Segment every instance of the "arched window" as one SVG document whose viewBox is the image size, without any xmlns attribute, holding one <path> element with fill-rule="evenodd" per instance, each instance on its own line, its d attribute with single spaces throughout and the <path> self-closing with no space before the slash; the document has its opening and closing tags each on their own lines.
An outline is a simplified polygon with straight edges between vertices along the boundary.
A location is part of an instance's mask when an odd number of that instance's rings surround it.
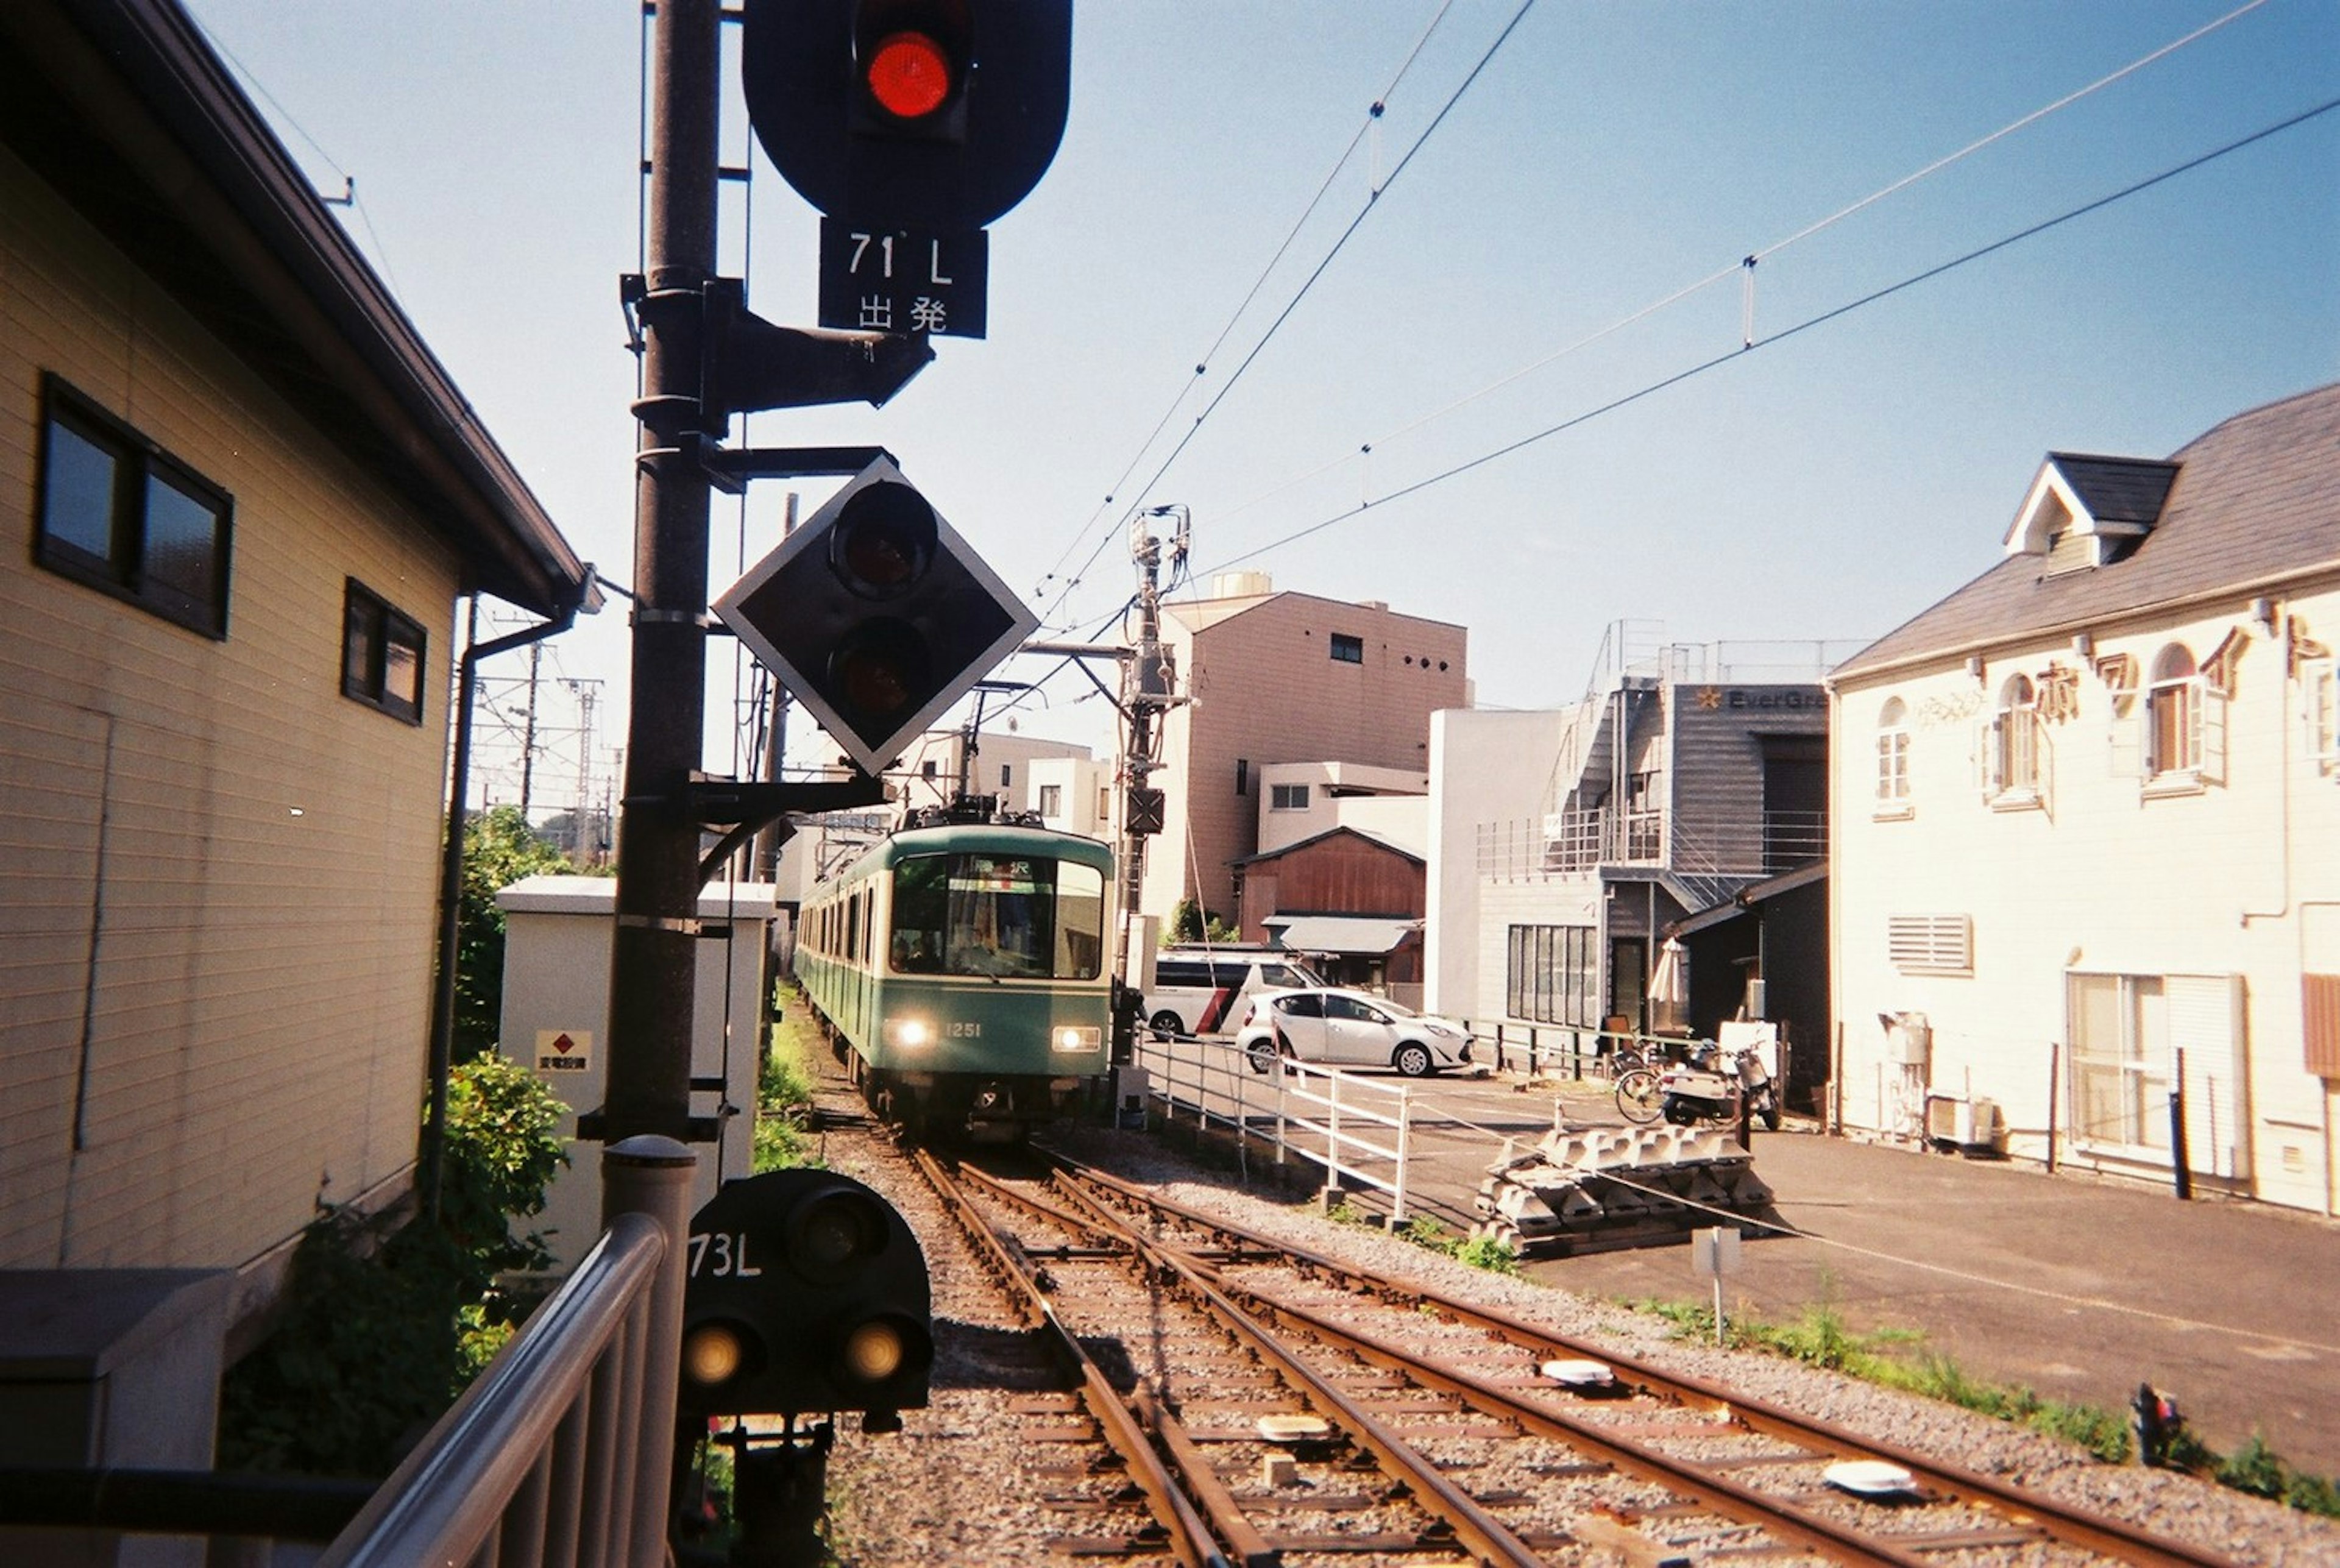
<svg viewBox="0 0 2340 1568">
<path fill-rule="evenodd" d="M 2038 716 L 2035 688 L 2029 677 L 2016 673 L 2000 689 L 1988 748 L 1989 776 L 1986 781 L 1986 794 L 1995 799 L 2010 797 L 2037 799 L 2040 785 Z"/>
<path fill-rule="evenodd" d="M 2203 761 L 2204 690 L 2194 656 L 2183 643 L 2173 643 L 2161 650 L 2151 667 L 2147 697 L 2147 773 L 2152 778 L 2200 771 Z"/>
<path fill-rule="evenodd" d="M 1879 811 L 1907 810 L 1910 798 L 1910 781 L 1909 769 L 1909 739 L 1907 704 L 1896 696 L 1885 701 L 1879 715 L 1876 746 L 1877 761 L 1876 802 Z"/>
</svg>

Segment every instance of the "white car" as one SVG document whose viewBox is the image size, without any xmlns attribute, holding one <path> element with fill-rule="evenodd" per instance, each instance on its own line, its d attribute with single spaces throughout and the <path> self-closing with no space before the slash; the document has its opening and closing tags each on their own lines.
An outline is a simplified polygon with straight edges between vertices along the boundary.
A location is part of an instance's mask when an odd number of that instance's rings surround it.
<svg viewBox="0 0 2340 1568">
<path fill-rule="evenodd" d="M 1389 1067 L 1408 1077 L 1423 1077 L 1444 1068 L 1468 1066 L 1472 1057 L 1470 1031 L 1455 1021 L 1418 1014 L 1383 997 L 1334 987 L 1267 990 L 1256 996 L 1236 1035 L 1236 1047 L 1247 1055 L 1254 1071 L 1265 1074 L 1277 1057 L 1340 1066 Z"/>
</svg>

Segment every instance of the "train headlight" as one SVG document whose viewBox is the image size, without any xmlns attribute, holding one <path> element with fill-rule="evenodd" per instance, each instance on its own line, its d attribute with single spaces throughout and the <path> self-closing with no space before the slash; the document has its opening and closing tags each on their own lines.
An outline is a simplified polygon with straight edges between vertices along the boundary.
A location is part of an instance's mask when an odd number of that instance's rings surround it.
<svg viewBox="0 0 2340 1568">
<path fill-rule="evenodd" d="M 918 1050 L 933 1046 L 937 1037 L 937 1031 L 932 1021 L 920 1017 L 887 1017 L 883 1026 L 885 1042 L 891 1048 L 905 1050 Z"/>
<path fill-rule="evenodd" d="M 1096 1027 L 1058 1027 L 1052 1031 L 1052 1047 L 1057 1052 L 1076 1052 L 1094 1051 L 1101 1048 L 1103 1036 L 1101 1028 Z"/>
</svg>

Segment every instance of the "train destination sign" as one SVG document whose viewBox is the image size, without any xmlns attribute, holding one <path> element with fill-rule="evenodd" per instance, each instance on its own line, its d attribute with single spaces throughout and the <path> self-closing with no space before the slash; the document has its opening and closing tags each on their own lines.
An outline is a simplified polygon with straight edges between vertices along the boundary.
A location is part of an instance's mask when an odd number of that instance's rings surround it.
<svg viewBox="0 0 2340 1568">
<path fill-rule="evenodd" d="M 987 233 L 979 229 L 942 234 L 882 228 L 824 216 L 819 227 L 818 325 L 829 329 L 984 338 L 987 332 Z"/>
</svg>

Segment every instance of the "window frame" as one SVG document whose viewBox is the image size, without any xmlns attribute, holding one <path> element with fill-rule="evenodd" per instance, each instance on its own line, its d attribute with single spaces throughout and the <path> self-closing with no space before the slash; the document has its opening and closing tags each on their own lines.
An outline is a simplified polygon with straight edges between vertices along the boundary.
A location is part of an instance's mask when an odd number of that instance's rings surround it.
<svg viewBox="0 0 2340 1568">
<path fill-rule="evenodd" d="M 1598 1028 L 1602 1021 L 1605 998 L 1599 927 L 1515 923 L 1508 928 L 1506 959 L 1506 1016 L 1524 1022 L 1557 1024 L 1581 1028 Z"/>
<path fill-rule="evenodd" d="M 2329 657 L 2302 660 L 2300 668 L 2303 685 L 2307 752 L 2319 773 L 2327 778 L 2340 778 L 2340 662 Z"/>
<path fill-rule="evenodd" d="M 1889 698 L 1879 710 L 1876 739 L 1876 776 L 1874 781 L 1873 814 L 1879 819 L 1897 819 L 1915 814 L 1909 769 L 1911 740 L 1907 701 L 1898 696 Z"/>
<path fill-rule="evenodd" d="M 32 553 L 37 566 L 217 642 L 228 637 L 234 502 L 231 493 L 136 431 L 60 377 L 44 373 Z M 108 540 L 104 551 L 94 551 L 53 526 L 53 484 L 60 483 L 63 471 L 55 446 L 59 431 L 105 456 L 112 463 L 105 522 Z M 174 492 L 212 519 L 211 536 L 196 571 L 209 581 L 200 593 L 157 572 L 151 543 L 155 515 L 153 493 L 158 485 Z"/>
<path fill-rule="evenodd" d="M 1293 811 L 1305 811 L 1311 808 L 1311 785 L 1306 782 L 1294 783 L 1274 783 L 1270 785 L 1269 809 L 1272 812 Z"/>
<path fill-rule="evenodd" d="M 1362 666 L 1364 662 L 1364 645 L 1361 635 L 1334 632 L 1328 634 L 1329 658 L 1334 661 Z"/>
<path fill-rule="evenodd" d="M 2069 1060 L 2070 1132 L 2077 1146 L 2122 1157 L 2167 1160 L 2170 1156 L 2169 1132 L 2161 1107 L 2166 1104 L 2171 1075 L 2168 978 L 2163 975 L 2067 970 L 2067 1035 Z M 2111 1025 L 2114 1038 L 2099 1041 L 2084 1026 L 2093 1011 L 2081 1003 L 2083 991 L 2099 988 L 2110 1003 L 2104 1020 Z M 2098 1119 L 2094 1113 L 2110 1106 L 2121 1113 L 2117 1126 Z"/>
<path fill-rule="evenodd" d="M 346 578 L 342 646 L 342 692 L 346 699 L 412 726 L 422 725 L 428 690 L 428 633 L 419 620 L 404 612 L 355 578 Z M 411 698 L 391 689 L 392 650 L 396 647 L 411 648 L 414 675 Z M 364 669 L 354 669 L 362 617 L 362 630 L 371 634 L 364 645 Z"/>
<path fill-rule="evenodd" d="M 2154 660 L 2138 717 L 2143 786 L 2148 795 L 2200 793 L 2211 783 L 2224 783 L 2227 697 L 2201 670 L 2188 645 L 2175 641 L 2163 648 Z"/>
<path fill-rule="evenodd" d="M 2018 673 L 2009 676 L 2002 685 L 1982 743 L 1983 797 L 1996 809 L 2043 809 L 2046 796 L 2046 748 L 2037 684 L 2029 676 Z"/>
</svg>

